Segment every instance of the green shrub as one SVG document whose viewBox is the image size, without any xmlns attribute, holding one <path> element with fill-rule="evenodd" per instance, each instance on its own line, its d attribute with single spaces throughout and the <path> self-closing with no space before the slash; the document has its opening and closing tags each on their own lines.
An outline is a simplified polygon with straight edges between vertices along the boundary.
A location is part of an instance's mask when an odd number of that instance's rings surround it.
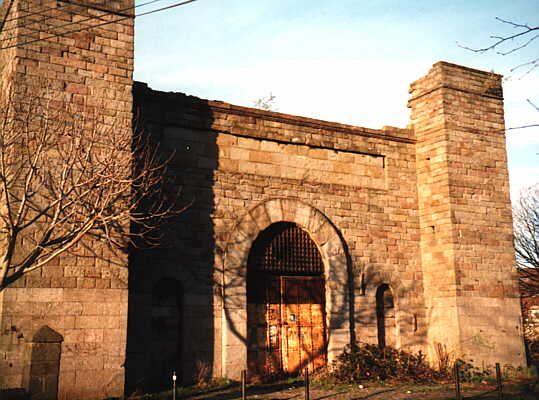
<svg viewBox="0 0 539 400">
<path fill-rule="evenodd" d="M 377 381 L 396 380 L 404 382 L 425 383 L 439 381 L 448 377 L 448 371 L 437 371 L 430 367 L 426 361 L 423 353 L 419 352 L 415 354 L 388 347 L 381 348 L 375 345 L 367 344 L 347 347 L 337 358 L 332 370 L 331 375 L 336 381 L 343 383 L 356 383 L 364 381 Z"/>
<path fill-rule="evenodd" d="M 482 369 L 471 364 L 461 359 L 457 359 L 454 363 L 458 364 L 460 381 L 470 383 L 480 383 L 484 381 L 489 381 L 495 379 L 495 374 L 491 368 L 489 367 Z"/>
</svg>

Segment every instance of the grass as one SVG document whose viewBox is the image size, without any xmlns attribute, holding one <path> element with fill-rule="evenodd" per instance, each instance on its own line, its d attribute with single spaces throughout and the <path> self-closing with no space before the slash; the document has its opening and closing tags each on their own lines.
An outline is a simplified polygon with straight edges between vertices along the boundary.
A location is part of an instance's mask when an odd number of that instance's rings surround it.
<svg viewBox="0 0 539 400">
<path fill-rule="evenodd" d="M 230 389 L 238 387 L 238 383 L 234 381 L 224 378 L 218 378 L 210 381 L 188 386 L 180 386 L 176 388 L 176 398 L 186 398 L 212 392 Z M 170 400 L 172 397 L 172 389 L 154 393 L 130 395 L 127 399 L 130 400 L 158 400 L 165 399 Z"/>
</svg>

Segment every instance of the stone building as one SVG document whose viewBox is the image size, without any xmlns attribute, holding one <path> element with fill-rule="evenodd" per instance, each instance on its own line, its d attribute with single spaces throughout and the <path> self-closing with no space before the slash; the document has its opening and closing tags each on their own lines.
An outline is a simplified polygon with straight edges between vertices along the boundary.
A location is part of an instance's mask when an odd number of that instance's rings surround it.
<svg viewBox="0 0 539 400">
<path fill-rule="evenodd" d="M 204 100 L 178 93 L 159 92 L 132 80 L 133 48 L 132 1 L 5 0 L 0 14 L 4 22 L 0 43 L 12 40 L 13 46 L 0 52 L 4 94 L 7 81 L 19 88 L 40 85 L 39 75 L 74 103 L 97 107 L 121 129 L 131 129 L 132 114 L 166 154 L 173 154 L 169 172 L 183 188 L 183 200 L 192 203 L 167 233 L 165 248 L 131 252 L 127 258 L 114 259 L 103 249 L 101 258 L 87 254 L 60 258 L 47 267 L 20 280 L 0 294 L 0 389 L 22 389 L 60 399 L 116 397 L 140 387 L 143 391 L 166 385 L 173 370 L 186 382 L 198 376 L 237 378 L 246 367 L 253 378 L 314 368 L 329 363 L 351 340 L 425 351 L 433 363 L 444 353 L 490 366 L 496 362 L 518 366 L 525 363 L 518 289 L 515 272 L 501 85 L 501 76 L 439 61 L 410 88 L 411 119 L 407 128 L 369 129 Z M 43 34 L 54 30 L 58 18 L 76 28 L 57 36 Z M 30 12 L 39 6 L 52 15 L 43 20 Z M 33 31 L 26 23 L 35 19 Z M 90 247 L 102 249 L 98 241 Z"/>
</svg>

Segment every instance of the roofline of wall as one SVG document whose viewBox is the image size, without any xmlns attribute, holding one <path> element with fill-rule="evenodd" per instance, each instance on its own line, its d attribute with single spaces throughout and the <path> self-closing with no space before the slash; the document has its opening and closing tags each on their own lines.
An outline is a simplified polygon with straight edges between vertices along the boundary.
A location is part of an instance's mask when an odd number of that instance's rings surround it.
<svg viewBox="0 0 539 400">
<path fill-rule="evenodd" d="M 185 100 L 190 100 L 192 106 L 196 107 L 197 103 L 202 103 L 214 113 L 233 115 L 256 118 L 262 120 L 277 122 L 298 126 L 343 133 L 365 137 L 404 143 L 409 144 L 415 144 L 414 134 L 412 129 L 406 128 L 401 128 L 385 126 L 381 129 L 373 129 L 334 122 L 264 110 L 234 105 L 229 103 L 213 100 L 206 100 L 179 92 L 165 92 L 152 89 L 146 83 L 135 81 L 133 90 L 144 91 L 146 95 L 169 97 L 171 102 L 175 98 Z"/>
<path fill-rule="evenodd" d="M 468 71 L 474 73 L 480 74 L 482 75 L 487 74 L 503 78 L 503 75 L 494 72 L 490 72 L 478 69 L 465 66 L 458 64 L 452 63 L 445 61 L 439 61 L 435 63 L 434 63 L 432 67 L 432 68 L 436 68 L 438 66 L 446 66 L 455 68 Z"/>
</svg>

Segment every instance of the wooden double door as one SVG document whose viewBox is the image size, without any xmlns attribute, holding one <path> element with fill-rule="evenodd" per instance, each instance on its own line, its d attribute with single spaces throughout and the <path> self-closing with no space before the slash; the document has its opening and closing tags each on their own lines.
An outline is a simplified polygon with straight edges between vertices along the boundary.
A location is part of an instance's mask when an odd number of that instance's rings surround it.
<svg viewBox="0 0 539 400">
<path fill-rule="evenodd" d="M 283 276 L 261 273 L 251 279 L 248 300 L 248 372 L 251 378 L 257 377 L 263 379 L 274 376 L 296 374 L 307 368 L 312 371 L 326 364 L 325 294 L 323 276 Z"/>
</svg>

